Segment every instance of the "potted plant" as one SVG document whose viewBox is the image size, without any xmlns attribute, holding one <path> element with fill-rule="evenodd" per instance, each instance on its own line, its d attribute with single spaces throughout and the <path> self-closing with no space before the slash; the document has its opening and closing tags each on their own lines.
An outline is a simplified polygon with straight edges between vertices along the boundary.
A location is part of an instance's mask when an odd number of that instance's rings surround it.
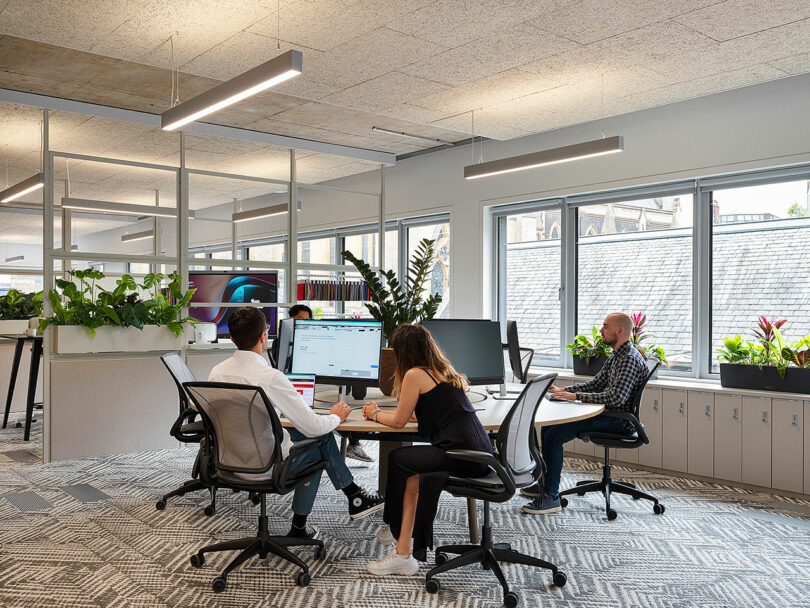
<svg viewBox="0 0 810 608">
<path fill-rule="evenodd" d="M 591 338 L 581 333 L 575 336 L 573 343 L 567 345 L 566 348 L 573 356 L 574 370 L 575 375 L 595 376 L 601 369 L 605 362 L 612 352 L 612 348 L 604 343 L 603 339 L 596 326 L 593 326 Z"/>
<path fill-rule="evenodd" d="M 35 319 L 41 315 L 43 296 L 42 292 L 30 294 L 25 294 L 15 289 L 10 289 L 5 296 L 0 296 L 0 334 L 23 334 L 29 327 L 32 319 Z"/>
<path fill-rule="evenodd" d="M 384 339 L 387 345 L 396 328 L 403 323 L 412 323 L 432 319 L 435 315 L 442 300 L 441 294 L 432 294 L 423 299 L 425 289 L 424 284 L 430 273 L 435 260 L 435 240 L 425 238 L 420 242 L 409 263 L 406 285 L 401 284 L 392 270 L 385 271 L 371 268 L 365 261 L 355 256 L 347 250 L 342 252 L 343 257 L 354 265 L 368 288 L 370 301 L 364 304 L 373 318 L 382 323 Z M 382 349 L 379 374 L 381 391 L 386 395 L 392 394 L 395 365 L 393 350 L 389 348 Z"/>
<path fill-rule="evenodd" d="M 757 328 L 753 332 L 756 337 L 755 341 L 743 341 L 739 335 L 732 338 L 724 337 L 724 348 L 717 350 L 721 383 L 722 387 L 802 393 L 810 393 L 810 334 L 794 343 L 789 344 L 779 329 L 786 324 L 786 320 L 770 321 L 764 316 L 760 316 Z"/>
<path fill-rule="evenodd" d="M 71 280 L 56 279 L 57 288 L 49 291 L 48 297 L 53 309 L 53 316 L 40 320 L 40 333 L 53 324 L 54 328 L 54 353 L 68 353 L 169 350 L 178 349 L 185 324 L 194 320 L 180 317 L 182 311 L 195 291 L 190 289 L 185 295 L 181 292 L 179 275 L 171 274 L 166 277 L 160 273 L 148 273 L 140 286 L 131 275 L 126 274 L 116 281 L 116 287 L 111 291 L 97 288 L 97 282 L 106 276 L 97 269 L 70 271 Z M 170 281 L 165 290 L 160 287 L 164 277 Z"/>
<path fill-rule="evenodd" d="M 646 322 L 646 315 L 641 313 L 637 313 L 630 316 L 633 325 L 631 332 L 631 342 L 642 355 L 648 360 L 656 360 L 669 369 L 670 365 L 666 357 L 664 349 L 653 344 L 643 345 L 641 343 L 649 338 L 653 338 L 649 334 L 645 333 L 643 327 Z M 657 371 L 654 375 L 657 375 Z"/>
</svg>

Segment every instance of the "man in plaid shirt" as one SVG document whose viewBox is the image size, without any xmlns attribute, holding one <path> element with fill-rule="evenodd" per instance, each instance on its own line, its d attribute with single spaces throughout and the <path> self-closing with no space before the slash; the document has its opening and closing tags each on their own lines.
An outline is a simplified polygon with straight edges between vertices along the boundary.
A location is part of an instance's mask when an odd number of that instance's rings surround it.
<svg viewBox="0 0 810 608">
<path fill-rule="evenodd" d="M 600 331 L 604 342 L 613 348 L 613 352 L 600 371 L 591 381 L 580 383 L 564 388 L 553 386 L 548 390 L 553 397 L 590 403 L 604 403 L 605 410 L 620 411 L 631 411 L 630 398 L 633 392 L 646 378 L 648 371 L 645 359 L 630 341 L 632 322 L 628 315 L 621 313 L 612 313 L 606 318 Z M 543 427 L 541 431 L 542 455 L 546 465 L 546 471 L 541 487 L 534 485 L 521 490 L 522 495 L 535 498 L 521 509 L 525 512 L 533 514 L 551 513 L 561 511 L 558 492 L 563 461 L 563 444 L 576 438 L 578 434 L 585 431 L 613 433 L 633 433 L 633 428 L 630 423 L 603 415 L 571 423 Z"/>
</svg>

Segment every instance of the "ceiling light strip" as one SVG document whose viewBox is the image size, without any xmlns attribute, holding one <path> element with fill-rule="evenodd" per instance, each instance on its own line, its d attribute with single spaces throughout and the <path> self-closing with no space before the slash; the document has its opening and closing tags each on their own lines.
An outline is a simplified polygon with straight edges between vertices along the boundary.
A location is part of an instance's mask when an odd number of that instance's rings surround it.
<svg viewBox="0 0 810 608">
<path fill-rule="evenodd" d="M 173 208 L 155 206 L 121 203 L 107 201 L 86 199 L 72 198 L 66 197 L 62 199 L 62 208 L 81 211 L 89 211 L 120 215 L 126 215 L 158 217 L 169 217 L 173 218 L 177 216 L 177 211 Z"/>
<path fill-rule="evenodd" d="M 288 212 L 288 205 L 285 203 L 281 204 L 264 207 L 251 210 L 233 213 L 232 217 L 232 221 L 236 223 L 283 214 Z"/>
<path fill-rule="evenodd" d="M 0 203 L 6 203 L 21 197 L 26 194 L 36 190 L 44 186 L 44 178 L 43 173 L 38 173 L 0 192 Z"/>
<path fill-rule="evenodd" d="M 291 50 L 203 93 L 166 111 L 161 114 L 161 128 L 165 130 L 173 130 L 219 110 L 301 74 L 302 70 L 302 52 Z"/>
<path fill-rule="evenodd" d="M 121 242 L 129 242 L 153 238 L 154 234 L 153 230 L 149 230 L 145 231 L 126 234 L 121 236 Z"/>
<path fill-rule="evenodd" d="M 513 172 L 544 166 L 615 153 L 623 151 L 623 136 L 614 136 L 567 146 L 536 152 L 478 164 L 469 165 L 464 167 L 464 179 L 473 179 Z"/>
<path fill-rule="evenodd" d="M 378 127 L 372 125 L 371 130 L 374 131 L 396 136 L 418 140 L 434 143 L 446 146 L 451 146 L 455 143 L 439 139 L 411 134 L 404 132 L 400 132 Z"/>
<path fill-rule="evenodd" d="M 19 256 L 8 257 L 10 258 L 5 258 L 5 263 L 10 263 L 19 261 L 23 261 L 25 259 L 24 255 L 17 255 Z"/>
</svg>

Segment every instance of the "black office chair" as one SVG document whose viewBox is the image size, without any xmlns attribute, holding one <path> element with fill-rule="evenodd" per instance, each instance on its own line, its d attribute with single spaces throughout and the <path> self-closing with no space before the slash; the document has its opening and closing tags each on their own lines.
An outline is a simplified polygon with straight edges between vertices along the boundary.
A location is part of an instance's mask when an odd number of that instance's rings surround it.
<svg viewBox="0 0 810 608">
<path fill-rule="evenodd" d="M 178 389 L 180 414 L 170 429 L 170 435 L 182 443 L 194 443 L 199 444 L 204 437 L 203 422 L 196 420 L 197 411 L 190 407 L 189 398 L 183 386 L 183 382 L 192 382 L 196 379 L 181 357 L 176 353 L 168 353 L 161 356 L 161 360 L 168 370 Z M 162 496 L 155 505 L 158 510 L 166 509 L 168 499 L 175 496 L 182 496 L 188 493 L 200 490 L 209 490 L 211 501 L 204 509 L 205 515 L 210 516 L 214 514 L 216 509 L 216 487 L 207 485 L 199 477 L 200 453 L 198 453 L 192 471 L 192 478 L 184 482 L 182 486 Z"/>
<path fill-rule="evenodd" d="M 507 328 L 506 333 L 507 339 L 507 343 L 502 345 L 506 354 L 508 357 L 509 367 L 518 383 L 525 384 L 528 382 L 528 375 L 534 353 L 533 349 L 520 347 L 516 321 L 511 320 L 507 320 Z"/>
<path fill-rule="evenodd" d="M 518 605 L 519 597 L 510 591 L 499 562 L 520 564 L 544 568 L 553 571 L 553 584 L 561 588 L 566 582 L 566 576 L 555 565 L 535 557 L 519 553 L 506 544 L 493 543 L 490 516 L 490 502 L 507 502 L 514 496 L 516 489 L 526 487 L 538 481 L 543 472 L 543 462 L 538 448 L 534 423 L 536 412 L 545 394 L 557 375 L 552 373 L 531 380 L 517 399 L 501 425 L 495 443 L 496 455 L 470 450 L 448 450 L 447 455 L 452 458 L 489 465 L 491 473 L 479 478 L 450 477 L 443 489 L 455 496 L 484 500 L 484 519 L 480 545 L 444 545 L 436 548 L 436 566 L 427 573 L 425 588 L 430 593 L 439 592 L 440 584 L 434 577 L 439 574 L 466 565 L 481 564 L 495 574 L 503 589 L 505 607 L 512 608 Z M 449 560 L 447 553 L 459 555 Z"/>
<path fill-rule="evenodd" d="M 609 448 L 634 449 L 650 442 L 639 419 L 640 405 L 644 389 L 651 378 L 660 365 L 659 361 L 647 360 L 648 373 L 643 382 L 631 395 L 632 411 L 605 411 L 602 415 L 629 421 L 633 426 L 633 431 L 619 434 L 599 432 L 583 432 L 578 434 L 578 438 L 604 448 L 605 455 L 602 479 L 598 481 L 592 480 L 577 482 L 575 487 L 560 492 L 560 505 L 565 508 L 569 502 L 564 496 L 575 494 L 583 497 L 586 493 L 599 491 L 604 495 L 607 520 L 615 520 L 618 514 L 610 506 L 611 493 L 615 493 L 633 496 L 633 500 L 642 498 L 653 502 L 653 513 L 662 515 L 666 508 L 654 497 L 637 489 L 635 484 L 612 480 L 609 453 Z"/>
<path fill-rule="evenodd" d="M 286 547 L 307 545 L 316 547 L 315 557 L 319 559 L 325 555 L 323 541 L 313 539 L 270 535 L 266 507 L 267 493 L 283 495 L 312 480 L 316 474 L 327 467 L 326 460 L 319 460 L 299 470 L 290 471 L 294 459 L 318 444 L 314 438 L 294 443 L 287 457 L 282 457 L 281 446 L 283 437 L 281 425 L 275 410 L 264 391 L 260 387 L 216 382 L 188 382 L 183 385 L 200 413 L 205 427 L 206 441 L 203 445 L 202 479 L 208 483 L 237 490 L 244 490 L 258 494 L 260 499 L 260 512 L 256 536 L 209 545 L 202 548 L 190 558 L 191 565 L 198 569 L 206 563 L 204 553 L 237 550 L 241 551 L 212 583 L 212 589 L 217 593 L 224 592 L 230 572 L 253 556 L 265 559 L 269 553 L 278 556 L 298 566 L 302 571 L 293 578 L 298 586 L 307 586 L 310 581 L 309 567 Z"/>
</svg>

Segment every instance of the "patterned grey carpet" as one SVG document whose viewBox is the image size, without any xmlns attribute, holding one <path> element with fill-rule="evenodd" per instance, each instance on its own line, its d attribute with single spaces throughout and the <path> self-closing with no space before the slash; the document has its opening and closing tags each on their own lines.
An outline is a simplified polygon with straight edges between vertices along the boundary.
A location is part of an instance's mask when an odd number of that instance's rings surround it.
<svg viewBox="0 0 810 608">
<path fill-rule="evenodd" d="M 300 607 L 313 608 L 439 606 L 466 608 L 502 605 L 501 589 L 491 573 L 472 567 L 441 576 L 442 590 L 437 596 L 424 592 L 423 577 L 379 579 L 365 573 L 365 563 L 384 554 L 373 537 L 380 524 L 380 515 L 350 523 L 345 499 L 324 480 L 311 521 L 320 526 L 328 554 L 323 561 L 314 561 L 310 551 L 298 551 L 312 567 L 312 582 L 308 588 L 295 587 L 292 567 L 274 559 L 250 561 L 230 577 L 227 592 L 217 596 L 209 589 L 212 578 L 231 558 L 227 554 L 212 555 L 200 571 L 189 566 L 188 556 L 205 543 L 254 534 L 256 510 L 243 494 L 222 493 L 214 517 L 203 516 L 204 497 L 200 494 L 173 500 L 164 512 L 154 510 L 158 496 L 186 479 L 194 451 L 180 449 L 44 465 L 7 462 L 0 469 L 0 608 L 67 607 L 95 608 L 196 607 Z M 617 497 L 618 520 L 607 522 L 597 496 L 575 499 L 560 515 L 530 516 L 519 513 L 523 498 L 493 508 L 497 539 L 557 563 L 569 576 L 564 589 L 550 587 L 550 574 L 520 566 L 505 566 L 506 576 L 526 607 L 731 607 L 810 606 L 810 503 L 616 467 L 616 475 L 656 494 L 667 506 L 665 515 L 655 516 L 648 504 Z M 463 500 L 444 497 L 436 521 L 436 536 L 442 543 L 465 540 L 466 513 Z M 271 529 L 283 534 L 289 527 L 289 497 L 270 501 Z M 597 464 L 573 459 L 566 464 L 565 486 L 600 471 Z M 376 488 L 376 467 L 352 467 L 360 484 Z"/>
<path fill-rule="evenodd" d="M 41 463 L 42 459 L 41 418 L 42 411 L 36 411 L 35 420 L 32 424 L 29 442 L 24 441 L 24 428 L 19 428 L 15 426 L 17 422 L 24 423 L 25 414 L 16 412 L 10 414 L 7 429 L 0 429 L 0 467 L 12 463 Z"/>
</svg>

